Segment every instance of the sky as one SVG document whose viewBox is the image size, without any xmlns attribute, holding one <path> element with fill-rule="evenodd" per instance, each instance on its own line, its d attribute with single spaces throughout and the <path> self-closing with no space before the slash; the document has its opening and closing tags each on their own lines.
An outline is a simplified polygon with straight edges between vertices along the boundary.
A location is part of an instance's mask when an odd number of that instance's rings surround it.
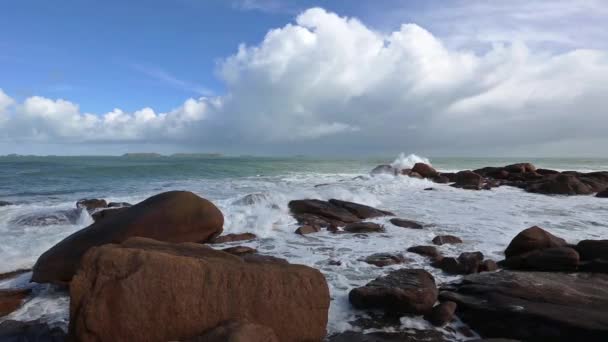
<svg viewBox="0 0 608 342">
<path fill-rule="evenodd" d="M 138 0 L 134 1 L 96 0 L 0 0 L 0 154 L 114 155 L 129 152 L 217 152 L 229 154 L 362 156 L 413 153 L 430 156 L 501 156 L 608 157 L 608 0 L 499 1 L 467 0 L 300 1 L 296 0 Z"/>
</svg>

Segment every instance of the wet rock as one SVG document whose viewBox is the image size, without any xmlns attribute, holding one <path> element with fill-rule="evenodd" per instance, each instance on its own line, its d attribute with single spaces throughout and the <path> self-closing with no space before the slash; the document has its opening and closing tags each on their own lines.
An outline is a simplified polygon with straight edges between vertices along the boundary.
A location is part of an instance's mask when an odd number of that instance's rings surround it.
<svg viewBox="0 0 608 342">
<path fill-rule="evenodd" d="M 540 182 L 529 184 L 525 189 L 529 192 L 544 194 L 567 195 L 585 195 L 593 193 L 593 189 L 588 185 L 584 183 L 576 176 L 562 173 L 563 174 L 545 176 Z"/>
<path fill-rule="evenodd" d="M 483 181 L 482 176 L 469 170 L 465 171 L 461 171 L 455 174 L 455 186 L 459 187 L 468 188 L 481 188 Z"/>
<path fill-rule="evenodd" d="M 541 175 L 550 175 L 559 174 L 560 172 L 555 170 L 547 169 L 539 168 L 541 169 L 537 169 L 536 172 L 537 173 Z"/>
<path fill-rule="evenodd" d="M 285 259 L 267 255 L 257 254 L 252 254 L 251 253 L 247 254 L 241 255 L 242 259 L 249 263 L 263 263 L 284 264 L 289 264 L 289 262 Z"/>
<path fill-rule="evenodd" d="M 462 267 L 456 258 L 452 257 L 443 257 L 435 260 L 431 263 L 431 266 L 440 269 L 448 274 L 463 274 Z"/>
<path fill-rule="evenodd" d="M 541 249 L 566 246 L 566 242 L 565 240 L 556 236 L 537 226 L 533 226 L 524 230 L 516 235 L 510 243 L 505 251 L 505 255 L 507 258 L 532 251 Z"/>
<path fill-rule="evenodd" d="M 267 202 L 269 198 L 268 194 L 264 193 L 254 193 L 243 196 L 241 199 L 235 200 L 232 204 L 234 205 L 249 206 Z"/>
<path fill-rule="evenodd" d="M 95 210 L 108 207 L 106 200 L 102 199 L 82 199 L 76 202 L 76 208 L 81 209 L 85 209 L 90 213 L 94 212 Z"/>
<path fill-rule="evenodd" d="M 462 273 L 467 274 L 476 273 L 481 265 L 484 258 L 483 254 L 480 252 L 464 252 L 459 255 L 458 260 L 459 264 L 462 265 Z"/>
<path fill-rule="evenodd" d="M 29 213 L 18 217 L 12 220 L 11 224 L 19 226 L 33 226 L 38 227 L 38 226 L 61 225 L 72 225 L 77 223 L 80 217 L 80 211 L 76 209 L 71 209 L 67 210 L 50 211 L 44 211 L 33 213 Z"/>
<path fill-rule="evenodd" d="M 440 252 L 438 251 L 436 247 L 432 246 L 415 246 L 408 248 L 407 251 L 413 253 L 429 257 L 433 259 L 440 258 L 441 256 Z"/>
<path fill-rule="evenodd" d="M 303 214 L 312 215 L 328 222 L 331 222 L 340 225 L 356 222 L 360 220 L 360 218 L 344 208 L 332 204 L 326 201 L 311 199 L 304 200 L 298 200 L 290 201 L 288 205 L 292 214 L 299 215 Z"/>
<path fill-rule="evenodd" d="M 536 168 L 533 164 L 529 163 L 516 163 L 518 164 L 513 164 L 505 166 L 504 169 L 505 170 L 511 173 L 522 173 L 535 172 Z"/>
<path fill-rule="evenodd" d="M 255 253 L 258 251 L 254 248 L 249 247 L 247 246 L 233 246 L 235 247 L 230 247 L 222 249 L 222 251 L 235 255 L 241 256 L 242 255 Z"/>
<path fill-rule="evenodd" d="M 575 271 L 579 264 L 579 254 L 573 248 L 565 247 L 555 247 L 540 250 L 536 250 L 511 257 L 506 259 L 503 264 L 505 268 L 521 270 L 554 271 L 563 271 L 568 272 Z"/>
<path fill-rule="evenodd" d="M 318 270 L 301 265 L 254 262 L 195 243 L 174 244 L 139 238 L 133 238 L 120 245 L 108 245 L 92 248 L 82 259 L 81 268 L 70 284 L 70 335 L 77 341 L 165 341 L 191 338 L 226 321 L 235 320 L 245 320 L 271 328 L 280 341 L 319 341 L 325 337 L 329 302 L 329 291 L 324 277 Z M 150 298 L 166 298 L 171 300 L 150 300 Z"/>
<path fill-rule="evenodd" d="M 422 229 L 423 228 L 422 224 L 419 223 L 415 221 L 398 218 L 392 218 L 389 222 L 396 226 L 406 228 L 418 229 Z"/>
<path fill-rule="evenodd" d="M 418 173 L 416 172 L 410 171 L 407 175 L 412 178 L 423 179 L 424 179 L 424 177 Z"/>
<path fill-rule="evenodd" d="M 433 182 L 440 184 L 446 184 L 451 182 L 450 178 L 442 174 L 438 175 L 433 178 L 432 179 Z"/>
<path fill-rule="evenodd" d="M 341 266 L 342 264 L 343 263 L 339 260 L 329 260 L 328 263 L 328 265 L 335 266 Z"/>
<path fill-rule="evenodd" d="M 119 208 L 130 207 L 133 205 L 127 202 L 111 202 L 106 206 L 109 208 Z"/>
<path fill-rule="evenodd" d="M 442 175 L 440 176 L 445 177 L 449 180 L 449 183 L 451 183 L 455 181 L 455 173 L 449 172 L 444 172 L 440 174 Z"/>
<path fill-rule="evenodd" d="M 134 236 L 147 237 L 172 242 L 204 242 L 214 238 L 222 232 L 223 216 L 217 207 L 210 202 L 190 192 L 180 191 L 172 191 L 156 195 L 121 212 L 93 224 L 69 236 L 41 255 L 33 268 L 32 280 L 39 283 L 48 283 L 65 284 L 69 282 L 80 265 L 80 260 L 89 248 L 109 243 L 120 242 Z"/>
<path fill-rule="evenodd" d="M 386 312 L 404 314 L 424 314 L 430 312 L 437 299 L 437 289 L 433 276 L 424 270 L 420 269 L 401 269 L 391 272 L 387 275 L 376 279 L 364 286 L 356 288 L 350 291 L 349 296 L 349 300 L 354 307 L 358 309 L 380 309 Z"/>
<path fill-rule="evenodd" d="M 576 249 L 580 255 L 581 260 L 606 259 L 608 259 L 608 240 L 582 240 L 576 245 Z"/>
<path fill-rule="evenodd" d="M 352 223 L 345 226 L 344 229 L 345 232 L 354 233 L 365 233 L 380 232 L 384 232 L 384 227 L 381 225 L 377 223 L 371 222 L 355 222 L 357 223 Z"/>
<path fill-rule="evenodd" d="M 593 259 L 595 260 L 585 261 L 581 262 L 579 265 L 578 271 L 581 272 L 604 273 L 608 273 L 608 259 Z"/>
<path fill-rule="evenodd" d="M 438 342 L 449 341 L 450 339 L 445 338 L 441 332 L 434 330 L 426 330 L 408 329 L 407 331 L 399 332 L 375 332 L 367 333 L 351 331 L 344 332 L 332 335 L 327 338 L 326 342 L 432 342 Z"/>
<path fill-rule="evenodd" d="M 466 323 L 484 337 L 497 337 L 519 339 L 529 341 L 608 341 L 608 275 L 581 273 L 570 274 L 564 273 L 500 271 L 467 276 L 451 291 L 442 292 L 440 296 L 441 300 L 451 300 L 458 304 L 457 315 Z"/>
<path fill-rule="evenodd" d="M 303 235 L 319 232 L 319 228 L 312 226 L 302 226 L 298 228 L 297 228 L 295 232 L 296 234 Z"/>
<path fill-rule="evenodd" d="M 253 240 L 257 238 L 256 234 L 250 233 L 239 233 L 237 234 L 228 234 L 219 236 L 213 239 L 210 243 L 215 244 L 243 241 Z"/>
<path fill-rule="evenodd" d="M 596 197 L 601 198 L 608 198 L 608 188 L 604 190 L 597 193 L 596 196 Z"/>
<path fill-rule="evenodd" d="M 461 239 L 455 236 L 449 235 L 440 235 L 442 236 L 437 236 L 433 238 L 432 242 L 437 245 L 450 244 L 458 244 L 463 242 Z"/>
<path fill-rule="evenodd" d="M 431 313 L 424 318 L 433 324 L 433 325 L 438 326 L 443 326 L 450 322 L 454 317 L 455 312 L 457 307 L 457 303 L 450 301 L 446 301 L 437 305 L 432 309 Z"/>
<path fill-rule="evenodd" d="M 96 211 L 91 214 L 92 219 L 93 218 L 94 222 L 97 222 L 106 218 L 112 215 L 117 214 L 129 208 L 127 207 L 117 207 L 115 208 L 109 208 L 101 210 Z"/>
<path fill-rule="evenodd" d="M 279 342 L 279 339 L 271 328 L 258 324 L 241 321 L 233 321 L 224 323 L 218 327 L 214 328 L 200 336 L 186 340 L 186 342 Z"/>
<path fill-rule="evenodd" d="M 47 324 L 36 321 L 23 322 L 12 320 L 7 320 L 0 323 L 0 341 L 9 342 L 62 342 L 67 341 L 67 337 L 64 331 L 58 327 L 50 328 Z"/>
<path fill-rule="evenodd" d="M 0 317 L 6 316 L 14 311 L 20 307 L 25 299 L 28 297 L 31 291 L 30 289 L 0 289 Z"/>
<path fill-rule="evenodd" d="M 415 172 L 421 175 L 422 177 L 427 178 L 433 178 L 439 175 L 439 173 L 431 166 L 427 164 L 423 163 L 416 163 L 412 169 L 412 172 Z"/>
<path fill-rule="evenodd" d="M 479 265 L 478 272 L 490 272 L 498 270 L 498 266 L 496 262 L 494 260 L 486 259 Z"/>
<path fill-rule="evenodd" d="M 362 260 L 365 262 L 379 267 L 383 267 L 402 263 L 406 261 L 406 260 L 402 255 L 398 254 L 381 253 L 377 253 L 369 256 Z"/>
<path fill-rule="evenodd" d="M 366 219 L 385 216 L 395 216 L 392 212 L 381 210 L 365 205 L 352 202 L 345 201 L 334 199 L 330 199 L 328 202 L 333 205 L 341 208 L 345 209 L 353 214 L 360 219 Z"/>
<path fill-rule="evenodd" d="M 432 187 L 428 187 L 430 188 L 426 188 L 423 190 L 428 191 L 433 191 L 436 189 Z"/>
<path fill-rule="evenodd" d="M 380 165 L 376 167 L 371 171 L 372 176 L 373 175 L 380 174 L 389 174 L 396 175 L 398 172 L 399 171 L 392 166 L 390 165 Z"/>
</svg>

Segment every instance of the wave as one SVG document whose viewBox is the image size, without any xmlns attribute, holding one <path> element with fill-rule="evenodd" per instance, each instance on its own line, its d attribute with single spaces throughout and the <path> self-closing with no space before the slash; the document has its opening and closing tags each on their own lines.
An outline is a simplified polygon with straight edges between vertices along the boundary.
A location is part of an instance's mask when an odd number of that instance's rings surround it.
<svg viewBox="0 0 608 342">
<path fill-rule="evenodd" d="M 432 165 L 429 159 L 419 156 L 415 154 L 410 154 L 406 156 L 405 153 L 401 153 L 390 165 L 394 168 L 398 170 L 408 169 L 413 167 L 417 163 L 424 163 L 430 165 Z"/>
</svg>

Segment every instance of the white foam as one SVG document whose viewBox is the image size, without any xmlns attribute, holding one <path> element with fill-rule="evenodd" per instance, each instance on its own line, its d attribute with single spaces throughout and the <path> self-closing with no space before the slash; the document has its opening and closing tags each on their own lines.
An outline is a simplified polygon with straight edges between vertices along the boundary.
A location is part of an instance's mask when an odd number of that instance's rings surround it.
<svg viewBox="0 0 608 342">
<path fill-rule="evenodd" d="M 414 154 L 410 154 L 406 156 L 405 153 L 401 153 L 391 164 L 391 166 L 399 170 L 412 168 L 416 163 L 423 163 L 431 165 L 430 160 L 426 158 L 421 157 Z"/>
</svg>

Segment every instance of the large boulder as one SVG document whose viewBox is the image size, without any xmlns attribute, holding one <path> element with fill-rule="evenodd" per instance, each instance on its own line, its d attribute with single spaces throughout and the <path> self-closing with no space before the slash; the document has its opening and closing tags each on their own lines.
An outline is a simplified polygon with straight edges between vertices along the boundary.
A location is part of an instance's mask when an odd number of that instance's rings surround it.
<svg viewBox="0 0 608 342">
<path fill-rule="evenodd" d="M 390 223 L 396 226 L 404 228 L 418 229 L 422 229 L 423 225 L 418 222 L 410 220 L 398 218 L 392 218 L 391 220 L 390 218 Z"/>
<path fill-rule="evenodd" d="M 567 242 L 563 239 L 556 236 L 537 226 L 533 226 L 522 231 L 516 235 L 510 243 L 505 251 L 505 256 L 508 258 L 536 250 L 549 248 L 566 246 Z"/>
<path fill-rule="evenodd" d="M 608 240 L 582 240 L 576 246 L 576 250 L 580 253 L 581 260 L 608 259 Z"/>
<path fill-rule="evenodd" d="M 290 201 L 288 205 L 291 212 L 294 216 L 301 224 L 310 225 L 316 225 L 313 223 L 308 221 L 306 222 L 302 221 L 297 217 L 300 215 L 309 215 L 323 221 L 323 220 L 335 225 L 343 225 L 349 223 L 356 222 L 361 219 L 346 209 L 332 204 L 326 201 L 314 199 L 305 199 L 303 200 L 296 200 Z"/>
<path fill-rule="evenodd" d="M 570 272 L 574 271 L 579 267 L 580 259 L 578 252 L 572 248 L 568 247 L 553 247 L 555 248 L 550 248 L 532 251 L 507 258 L 502 265 L 506 268 L 524 270 L 551 271 L 563 271 Z"/>
<path fill-rule="evenodd" d="M 357 222 L 355 223 L 351 223 L 345 226 L 344 229 L 345 232 L 354 233 L 367 233 L 380 232 L 384 232 L 384 226 L 377 223 L 371 222 Z"/>
<path fill-rule="evenodd" d="M 438 291 L 433 276 L 423 269 L 400 269 L 391 272 L 387 275 L 376 279 L 361 287 L 356 288 L 350 291 L 349 296 L 349 300 L 355 308 L 362 309 L 380 309 L 390 313 L 403 314 L 425 314 L 430 312 L 437 299 Z"/>
<path fill-rule="evenodd" d="M 330 199 L 328 202 L 333 205 L 338 207 L 343 208 L 350 212 L 356 216 L 360 219 L 366 219 L 385 216 L 395 216 L 392 212 L 377 209 L 370 206 L 365 205 L 357 203 L 340 200 L 334 199 Z"/>
<path fill-rule="evenodd" d="M 375 253 L 363 259 L 364 262 L 374 265 L 378 267 L 383 267 L 393 265 L 400 264 L 406 261 L 402 254 L 379 253 Z"/>
<path fill-rule="evenodd" d="M 529 184 L 525 189 L 529 192 L 544 194 L 567 195 L 585 195 L 593 193 L 593 188 L 583 182 L 575 175 L 562 173 L 560 174 L 546 176 L 540 181 Z"/>
<path fill-rule="evenodd" d="M 443 326 L 448 323 L 453 319 L 457 306 L 456 302 L 446 301 L 434 307 L 433 308 L 430 314 L 428 314 L 425 318 L 435 326 Z"/>
<path fill-rule="evenodd" d="M 436 236 L 432 241 L 435 245 L 454 244 L 458 244 L 464 242 L 460 238 L 455 236 L 449 235 L 439 235 L 441 236 Z"/>
<path fill-rule="evenodd" d="M 373 169 L 372 169 L 371 173 L 372 175 L 381 174 L 387 174 L 396 175 L 398 174 L 398 170 L 392 166 L 387 164 L 382 164 L 384 165 L 379 165 Z"/>
<path fill-rule="evenodd" d="M 480 189 L 483 183 L 483 177 L 480 175 L 472 171 L 467 170 L 465 171 L 461 171 L 455 174 L 455 182 L 454 186 L 464 188 L 471 189 L 475 188 Z"/>
<path fill-rule="evenodd" d="M 608 275 L 583 273 L 575 274 L 560 273 L 499 271 L 466 276 L 461 283 L 442 293 L 439 298 L 456 302 L 458 306 L 457 313 L 460 318 L 484 337 L 498 337 L 519 339 L 529 341 L 608 341 Z"/>
<path fill-rule="evenodd" d="M 92 247 L 110 243 L 119 243 L 131 237 L 146 237 L 169 242 L 204 242 L 214 238 L 222 232 L 223 216 L 219 209 L 211 202 L 190 192 L 182 191 L 172 191 L 159 194 L 149 198 L 142 202 L 93 224 L 69 236 L 41 255 L 33 269 L 32 281 L 42 283 L 53 283 L 64 284 L 69 282 L 76 271 L 85 252 Z"/>
<path fill-rule="evenodd" d="M 601 198 L 608 198 L 608 188 L 604 190 L 597 193 L 596 196 L 596 197 Z"/>
<path fill-rule="evenodd" d="M 427 164 L 423 163 L 416 163 L 412 169 L 412 172 L 418 173 L 420 175 L 425 178 L 434 178 L 440 174 L 431 166 Z"/>
<path fill-rule="evenodd" d="M 280 341 L 319 341 L 325 336 L 329 303 L 329 291 L 324 277 L 318 270 L 302 265 L 271 263 L 261 261 L 253 262 L 195 243 L 170 244 L 142 238 L 133 238 L 118 245 L 112 244 L 90 249 L 82 259 L 81 267 L 70 285 L 70 316 L 69 333 L 75 341 L 166 341 L 192 338 L 227 321 L 246 321 L 268 327 L 274 331 Z"/>
</svg>

